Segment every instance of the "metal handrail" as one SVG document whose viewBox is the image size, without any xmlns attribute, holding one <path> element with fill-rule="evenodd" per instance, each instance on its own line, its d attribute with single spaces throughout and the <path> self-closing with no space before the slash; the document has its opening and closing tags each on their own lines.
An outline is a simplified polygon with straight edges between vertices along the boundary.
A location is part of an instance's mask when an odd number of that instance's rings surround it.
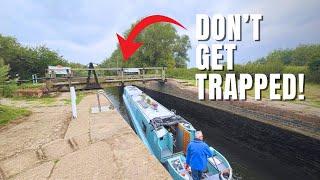
<svg viewBox="0 0 320 180">
<path fill-rule="evenodd" d="M 101 107 L 100 98 L 100 94 L 101 94 L 108 100 L 110 104 L 109 107 L 110 109 L 114 109 L 114 107 L 112 103 L 112 102 L 107 95 L 104 90 L 98 90 L 97 92 L 97 96 L 98 104 L 99 112 L 101 112 Z"/>
</svg>

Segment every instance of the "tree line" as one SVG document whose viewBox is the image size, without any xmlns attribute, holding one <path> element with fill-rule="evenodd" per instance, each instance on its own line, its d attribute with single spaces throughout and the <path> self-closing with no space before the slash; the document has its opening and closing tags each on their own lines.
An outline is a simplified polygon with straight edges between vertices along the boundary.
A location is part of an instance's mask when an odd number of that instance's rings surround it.
<svg viewBox="0 0 320 180">
<path fill-rule="evenodd" d="M 311 82 L 320 83 L 320 44 L 310 44 L 308 45 L 299 45 L 298 47 L 291 49 L 280 49 L 273 51 L 266 56 L 256 60 L 250 61 L 244 64 L 235 64 L 233 72 L 237 74 L 242 73 L 247 73 L 251 74 L 260 73 L 266 74 L 277 73 L 290 73 L 294 74 L 303 73 L 306 75 L 306 81 Z M 203 72 L 195 68 L 189 69 L 173 69 L 168 71 L 168 75 L 172 77 L 180 78 L 185 79 L 194 79 L 196 73 Z M 219 73 L 224 76 L 227 71 L 225 70 L 223 71 L 215 71 Z"/>
<path fill-rule="evenodd" d="M 118 45 L 114 52 L 99 65 L 102 67 L 136 67 L 159 66 L 164 66 L 168 67 L 168 75 L 179 78 L 190 79 L 194 79 L 194 74 L 199 71 L 195 68 L 187 69 L 187 63 L 189 60 L 187 52 L 191 47 L 189 37 L 185 35 L 179 35 L 175 29 L 171 24 L 163 23 L 159 23 L 151 26 L 146 29 L 137 37 L 136 42 L 142 42 L 144 43 L 128 62 L 124 62 Z M 45 76 L 45 70 L 50 65 L 59 65 L 75 67 L 85 67 L 82 64 L 69 62 L 55 51 L 51 50 L 45 46 L 31 47 L 21 45 L 15 38 L 8 36 L 4 36 L 0 34 L 0 83 L 9 78 L 14 79 L 18 73 L 20 79 L 31 79 L 31 74 L 37 74 L 39 78 Z M 310 44 L 308 45 L 301 45 L 292 49 L 281 49 L 273 51 L 266 56 L 249 62 L 244 64 L 235 64 L 234 73 L 262 73 L 266 74 L 273 73 L 291 73 L 295 74 L 302 73 L 306 74 L 306 81 L 320 83 L 320 44 Z M 124 33 L 127 36 L 133 26 Z M 226 70 L 219 73 L 226 73 Z"/>
<path fill-rule="evenodd" d="M 8 36 L 0 35 L 0 73 L 2 73 L 2 79 L 5 71 L 4 68 L 7 71 L 10 79 L 13 79 L 20 76 L 20 79 L 31 79 L 32 74 L 36 74 L 40 77 L 45 77 L 45 71 L 49 65 L 57 65 L 79 67 L 84 66 L 78 63 L 73 63 L 69 62 L 55 51 L 52 50 L 43 45 L 42 46 L 34 47 L 24 46 L 18 42 L 16 38 Z"/>
</svg>

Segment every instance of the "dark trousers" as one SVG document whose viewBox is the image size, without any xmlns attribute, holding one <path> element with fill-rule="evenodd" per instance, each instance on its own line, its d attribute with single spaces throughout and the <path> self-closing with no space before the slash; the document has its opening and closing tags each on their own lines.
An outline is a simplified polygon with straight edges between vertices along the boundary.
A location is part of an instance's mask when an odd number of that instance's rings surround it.
<svg viewBox="0 0 320 180">
<path fill-rule="evenodd" d="M 192 171 L 192 176 L 193 180 L 200 180 L 202 176 L 202 171 L 197 170 L 193 169 L 191 169 Z"/>
</svg>

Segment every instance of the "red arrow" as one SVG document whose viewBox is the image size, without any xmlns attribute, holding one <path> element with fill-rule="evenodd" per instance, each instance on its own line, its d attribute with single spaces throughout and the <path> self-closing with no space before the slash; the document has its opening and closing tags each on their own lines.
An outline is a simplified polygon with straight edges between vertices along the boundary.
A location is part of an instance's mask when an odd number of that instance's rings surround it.
<svg viewBox="0 0 320 180">
<path fill-rule="evenodd" d="M 165 16 L 159 15 L 151 15 L 153 16 L 149 16 L 143 19 L 139 22 L 135 26 L 129 34 L 127 39 L 125 39 L 121 36 L 118 33 L 117 36 L 120 46 L 121 50 L 125 61 L 127 61 L 143 43 L 139 42 L 134 42 L 134 40 L 141 31 L 148 26 L 155 23 L 162 22 L 166 22 L 175 24 L 185 29 L 187 29 L 185 27 L 175 20 L 171 18 Z"/>
</svg>

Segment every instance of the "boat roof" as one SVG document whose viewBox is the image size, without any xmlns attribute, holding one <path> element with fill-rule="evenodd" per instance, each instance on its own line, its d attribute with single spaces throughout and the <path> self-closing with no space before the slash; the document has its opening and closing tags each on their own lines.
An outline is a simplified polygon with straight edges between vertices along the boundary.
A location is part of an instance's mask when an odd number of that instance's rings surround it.
<svg viewBox="0 0 320 180">
<path fill-rule="evenodd" d="M 173 112 L 169 110 L 153 99 L 149 96 L 144 93 L 138 88 L 134 86 L 126 86 L 125 88 L 129 96 L 130 95 L 131 96 L 133 100 L 137 105 L 141 111 L 146 116 L 149 121 L 152 119 L 159 117 L 169 117 L 174 115 L 174 112 Z M 153 105 L 148 104 L 143 101 L 143 96 L 144 96 L 149 99 L 150 99 L 150 101 L 157 104 L 157 109 L 155 109 L 151 106 Z"/>
</svg>

